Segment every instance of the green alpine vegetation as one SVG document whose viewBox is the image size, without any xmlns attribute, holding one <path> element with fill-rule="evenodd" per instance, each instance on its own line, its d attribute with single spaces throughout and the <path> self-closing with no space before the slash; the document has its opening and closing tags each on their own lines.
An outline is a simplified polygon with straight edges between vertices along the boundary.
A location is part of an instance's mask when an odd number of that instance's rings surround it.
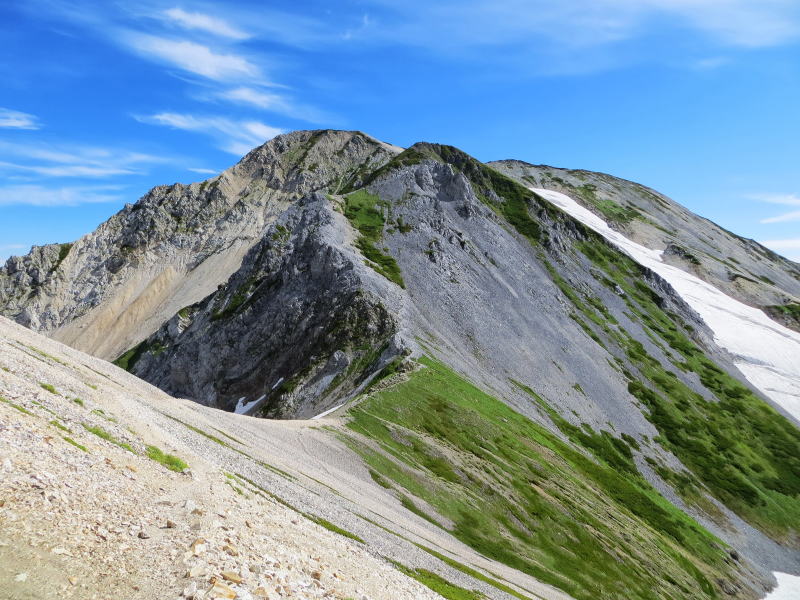
<svg viewBox="0 0 800 600">
<path fill-rule="evenodd" d="M 83 427 L 89 432 L 99 437 L 132 453 L 135 453 L 132 447 L 128 444 L 119 440 L 102 428 L 98 426 L 94 426 L 83 424 Z"/>
<path fill-rule="evenodd" d="M 146 453 L 149 458 L 161 464 L 170 470 L 177 472 L 181 472 L 189 467 L 186 463 L 176 456 L 166 453 L 157 447 L 149 444 L 146 448 Z"/>
<path fill-rule="evenodd" d="M 0 401 L 12 407 L 21 413 L 26 414 L 32 416 L 36 416 L 36 415 L 24 407 L 9 400 L 1 396 L 0 397 Z"/>
<path fill-rule="evenodd" d="M 640 265 L 612 248 L 587 230 L 588 239 L 577 246 L 605 274 L 601 282 L 609 287 L 618 286 L 625 292 L 623 298 L 630 313 L 641 322 L 653 341 L 665 351 L 677 371 L 696 374 L 709 397 L 695 391 L 679 376 L 654 357 L 621 326 L 611 327 L 607 317 L 579 298 L 574 290 L 561 289 L 583 315 L 599 325 L 595 335 L 605 337 L 597 342 L 614 353 L 628 381 L 628 389 L 647 409 L 649 419 L 659 431 L 657 442 L 677 456 L 708 492 L 743 518 L 778 541 L 787 541 L 796 535 L 800 521 L 800 430 L 711 360 L 690 337 L 692 329 L 677 316 L 662 309 L 663 300 L 641 281 L 647 275 Z"/>
<path fill-rule="evenodd" d="M 420 143 L 413 146 L 396 157 L 389 165 L 403 166 L 416 163 L 426 159 L 439 161 L 450 165 L 465 176 L 470 182 L 478 198 L 513 226 L 515 230 L 535 245 L 541 242 L 544 235 L 540 224 L 531 214 L 531 209 L 546 211 L 552 210 L 550 205 L 540 200 L 535 194 L 519 183 L 482 163 L 455 147 L 436 144 Z"/>
<path fill-rule="evenodd" d="M 53 385 L 46 383 L 40 382 L 39 384 L 41 388 L 55 395 L 59 395 L 58 391 L 56 389 Z"/>
<path fill-rule="evenodd" d="M 607 434 L 568 430 L 583 452 L 481 390 L 437 360 L 422 357 L 421 368 L 393 386 L 370 395 L 350 411 L 349 433 L 344 437 L 381 479 L 406 492 L 399 497 L 418 497 L 416 508 L 435 523 L 453 522 L 451 533 L 480 553 L 566 591 L 578 600 L 675 598 L 679 599 L 716 598 L 718 593 L 711 581 L 731 578 L 722 543 L 660 495 L 636 471 L 628 444 Z M 381 450 L 363 442 L 361 436 L 378 443 Z M 421 501 L 439 514 L 428 514 Z"/>
<path fill-rule="evenodd" d="M 146 340 L 130 349 L 113 361 L 113 364 L 127 371 L 131 372 L 139 359 L 147 353 L 157 356 L 166 350 L 166 346 L 158 342 L 149 342 Z"/>
<path fill-rule="evenodd" d="M 412 569 L 397 562 L 393 561 L 394 566 L 401 572 L 415 579 L 447 600 L 482 600 L 486 598 L 485 595 L 475 590 L 469 590 L 453 584 L 449 582 L 437 574 L 423 568 Z"/>
<path fill-rule="evenodd" d="M 398 264 L 392 256 L 384 252 L 376 246 L 382 239 L 386 219 L 384 215 L 384 210 L 389 211 L 389 205 L 378 197 L 362 189 L 349 194 L 345 198 L 344 213 L 353 226 L 361 234 L 356 241 L 356 245 L 374 270 L 399 286 L 405 289 L 405 284 Z"/>
<path fill-rule="evenodd" d="M 585 184 L 578 187 L 568 186 L 588 203 L 594 207 L 602 216 L 604 220 L 624 224 L 628 223 L 635 219 L 642 217 L 641 213 L 637 210 L 631 207 L 625 207 L 611 200 L 598 198 L 597 192 L 597 187 L 593 184 Z"/>
<path fill-rule="evenodd" d="M 131 371 L 136 363 L 146 351 L 146 342 L 142 342 L 130 349 L 113 361 L 113 364 L 127 371 Z"/>
<path fill-rule="evenodd" d="M 800 304 L 796 303 L 789 303 L 782 305 L 775 305 L 766 307 L 767 313 L 774 316 L 778 315 L 793 324 L 795 327 L 800 329 Z"/>
</svg>

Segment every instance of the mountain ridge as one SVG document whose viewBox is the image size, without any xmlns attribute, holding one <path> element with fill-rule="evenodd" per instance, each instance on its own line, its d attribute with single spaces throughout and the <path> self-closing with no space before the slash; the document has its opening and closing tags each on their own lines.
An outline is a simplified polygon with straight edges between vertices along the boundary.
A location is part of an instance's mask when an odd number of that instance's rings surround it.
<svg viewBox="0 0 800 600">
<path fill-rule="evenodd" d="M 350 424 L 343 438 L 408 509 L 422 514 L 480 552 L 581 598 L 600 588 L 609 597 L 623 597 L 617 582 L 630 579 L 631 594 L 643 598 L 656 582 L 643 574 L 657 564 L 655 548 L 668 548 L 660 569 L 675 581 L 659 582 L 657 597 L 690 597 L 690 581 L 709 599 L 720 592 L 750 599 L 770 570 L 799 571 L 800 465 L 800 433 L 788 410 L 745 378 L 714 332 L 671 284 L 546 196 L 566 192 L 618 232 L 748 304 L 795 301 L 795 267 L 758 251 L 720 230 L 706 230 L 703 220 L 648 189 L 601 174 L 547 170 L 519 163 L 487 165 L 450 146 L 421 142 L 401 151 L 354 132 L 289 133 L 245 156 L 252 182 L 239 181 L 243 195 L 208 198 L 243 210 L 213 222 L 225 232 L 242 220 L 253 234 L 233 253 L 219 246 L 204 259 L 226 263 L 192 296 L 167 301 L 161 311 L 151 299 L 171 286 L 166 264 L 146 273 L 145 312 L 162 323 L 147 325 L 122 285 L 111 314 L 127 314 L 143 342 L 114 341 L 126 369 L 170 392 L 210 406 L 270 417 L 307 418 L 322 414 L 344 415 Z M 0 276 L 1 311 L 33 326 L 47 291 L 31 292 L 24 278 L 6 268 Z M 627 523 L 625 530 L 654 532 L 626 548 L 617 572 L 611 548 L 624 548 L 624 535 L 589 516 L 598 501 Z M 135 248 L 102 264 L 135 276 L 147 253 Z M 574 535 L 583 541 L 594 573 L 585 576 L 565 566 L 578 550 L 568 542 Z M 111 330 L 98 318 L 78 324 L 100 336 Z M 595 532 L 587 537 L 557 515 L 565 512 Z M 752 567 L 731 560 L 723 545 L 731 543 Z M 562 540 L 559 546 L 538 535 L 539 527 Z M 70 268 L 72 249 L 52 271 Z M 195 205 L 208 197 L 194 183 Z M 481 497 L 476 481 L 497 494 Z M 78 282 L 90 297 L 95 281 Z M 478 444 L 453 432 L 469 431 Z M 523 448 L 507 441 L 528 438 Z M 601 577 L 602 567 L 618 576 Z M 542 470 L 550 454 L 558 459 Z"/>
</svg>

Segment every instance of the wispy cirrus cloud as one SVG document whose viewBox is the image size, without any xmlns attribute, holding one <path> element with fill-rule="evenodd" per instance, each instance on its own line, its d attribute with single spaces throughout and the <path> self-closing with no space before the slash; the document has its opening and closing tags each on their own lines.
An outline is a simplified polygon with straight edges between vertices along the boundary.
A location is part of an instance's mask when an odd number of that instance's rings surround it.
<svg viewBox="0 0 800 600">
<path fill-rule="evenodd" d="M 264 111 L 271 112 L 313 123 L 333 122 L 338 120 L 335 116 L 307 104 L 296 101 L 287 94 L 279 93 L 273 91 L 245 86 L 227 89 L 217 93 L 217 98 L 232 103 L 252 107 Z"/>
<path fill-rule="evenodd" d="M 766 203 L 800 207 L 800 196 L 793 194 L 753 194 L 748 197 L 755 200 Z M 765 224 L 782 223 L 796 221 L 800 221 L 800 210 L 794 210 L 775 216 L 762 219 L 760 223 Z"/>
<path fill-rule="evenodd" d="M 211 34 L 236 40 L 245 40 L 252 36 L 234 25 L 219 17 L 197 12 L 188 12 L 176 7 L 167 10 L 163 12 L 164 17 L 170 21 L 186 29 L 203 31 Z"/>
<path fill-rule="evenodd" d="M 147 34 L 131 32 L 124 36 L 124 41 L 135 51 L 146 57 L 154 59 L 183 70 L 216 81 L 229 81 L 234 80 L 257 81 L 262 79 L 261 68 L 243 56 L 232 53 L 218 52 L 205 45 L 192 41 L 180 39 L 173 39 Z"/>
<path fill-rule="evenodd" d="M 800 210 L 785 213 L 777 216 L 764 219 L 760 221 L 762 224 L 783 223 L 785 222 L 800 221 Z"/>
<path fill-rule="evenodd" d="M 182 113 L 165 112 L 152 115 L 136 117 L 140 122 L 200 133 L 211 137 L 216 140 L 219 148 L 227 152 L 240 156 L 247 153 L 254 147 L 262 144 L 266 141 L 284 132 L 283 129 L 271 126 L 256 120 L 234 120 L 226 117 L 212 116 L 201 116 Z"/>
<path fill-rule="evenodd" d="M 171 159 L 143 153 L 111 148 L 66 144 L 17 143 L 0 141 L 0 172 L 7 175 L 31 174 L 48 177 L 100 178 L 112 176 L 139 174 L 145 165 L 166 162 Z"/>
<path fill-rule="evenodd" d="M 48 186 L 36 184 L 18 185 L 0 186 L 0 206 L 19 205 L 25 205 L 45 207 L 60 206 L 73 206 L 90 203 L 120 202 L 122 199 L 120 186 Z"/>
<path fill-rule="evenodd" d="M 796 238 L 792 239 L 764 240 L 759 243 L 775 251 L 784 255 L 794 261 L 800 262 L 800 238 Z"/>
<path fill-rule="evenodd" d="M 41 128 L 38 118 L 31 114 L 5 108 L 0 108 L 0 128 L 11 129 L 36 130 Z"/>
<path fill-rule="evenodd" d="M 564 47 L 593 46 L 615 43 L 643 36 L 652 31 L 655 24 L 699 31 L 710 41 L 725 45 L 749 48 L 776 46 L 798 39 L 800 35 L 800 6 L 793 0 L 574 0 L 555 3 L 548 0 L 506 0 L 500 3 L 489 0 L 448 0 L 432 3 L 421 0 L 410 0 L 399 5 L 389 0 L 371 0 L 370 4 L 388 11 L 392 19 L 370 19 L 370 27 L 361 28 L 361 36 L 404 38 L 410 43 L 438 46 L 477 46 L 517 44 L 526 41 L 530 45 L 546 40 Z"/>
</svg>

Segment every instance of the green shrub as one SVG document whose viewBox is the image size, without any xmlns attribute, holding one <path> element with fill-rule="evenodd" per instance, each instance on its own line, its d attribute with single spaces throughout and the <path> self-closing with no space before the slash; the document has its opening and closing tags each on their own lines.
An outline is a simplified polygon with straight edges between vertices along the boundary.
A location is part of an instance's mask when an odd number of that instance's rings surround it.
<svg viewBox="0 0 800 600">
<path fill-rule="evenodd" d="M 50 384 L 39 382 L 40 387 L 51 393 L 55 395 L 60 395 L 57 391 L 55 387 Z"/>
<path fill-rule="evenodd" d="M 180 472 L 188 468 L 188 464 L 176 456 L 165 453 L 157 447 L 149 444 L 146 448 L 146 453 L 149 458 L 161 464 L 171 471 Z"/>
<path fill-rule="evenodd" d="M 99 426 L 94 426 L 83 424 L 83 427 L 89 432 L 97 436 L 130 452 L 135 454 L 135 452 L 130 445 L 119 440 Z"/>
<path fill-rule="evenodd" d="M 86 447 L 72 439 L 72 438 L 64 436 L 63 439 L 68 443 L 74 446 L 84 452 L 88 452 L 88 449 Z"/>
</svg>

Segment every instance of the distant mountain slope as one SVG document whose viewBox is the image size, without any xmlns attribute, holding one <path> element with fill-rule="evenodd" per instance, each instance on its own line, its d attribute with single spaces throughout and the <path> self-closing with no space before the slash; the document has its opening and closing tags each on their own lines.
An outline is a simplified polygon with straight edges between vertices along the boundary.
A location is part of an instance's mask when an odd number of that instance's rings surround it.
<svg viewBox="0 0 800 600">
<path fill-rule="evenodd" d="M 348 174 L 316 180 L 301 193 L 294 188 L 264 219 L 264 205 L 241 204 L 241 221 L 262 226 L 228 269 L 214 272 L 205 295 L 172 297 L 140 317 L 133 302 L 122 313 L 124 347 L 111 321 L 62 318 L 62 331 L 82 330 L 81 339 L 112 339 L 122 367 L 172 393 L 227 410 L 268 417 L 306 418 L 325 413 L 347 416 L 350 426 L 337 432 L 368 464 L 376 482 L 409 508 L 486 557 L 583 598 L 758 598 L 769 571 L 800 572 L 800 428 L 747 383 L 731 354 L 715 342 L 715 332 L 668 281 L 554 203 L 553 186 L 533 184 L 512 168 L 513 179 L 452 147 L 421 142 L 402 152 L 357 133 L 297 132 L 261 147 L 266 155 L 243 189 L 259 188 L 289 158 L 273 149 L 288 147 L 292 156 L 318 151 L 299 171 Z M 754 275 L 775 282 L 747 296 L 767 303 L 794 293 L 795 264 L 775 258 L 750 256 L 747 244 L 663 200 L 651 200 L 684 225 L 672 241 L 682 247 L 686 271 L 720 262 L 710 256 L 691 261 L 684 255 L 717 245 Z M 29 258 L 12 260 L 5 273 L 5 312 L 34 327 L 51 317 L 42 307 L 66 303 L 61 288 L 35 293 L 15 268 L 36 262 Z M 634 239 L 668 229 L 642 214 L 616 222 Z M 102 294 L 91 279 L 70 280 L 84 298 Z M 622 201 L 642 189 L 612 182 Z M 150 276 L 166 278 L 167 266 L 151 262 Z M 735 280 L 728 278 L 723 289 L 744 299 Z M 97 312 L 104 315 L 118 300 L 98 300 Z M 785 376 L 800 382 L 800 370 L 788 365 Z M 623 211 L 602 200 L 597 204 L 610 214 Z M 713 265 L 702 274 L 710 282 L 720 273 Z M 336 149 L 351 143 L 359 149 L 351 156 Z M 226 261 L 227 251 L 219 249 L 215 260 Z"/>
<path fill-rule="evenodd" d="M 528 186 L 547 189 L 567 194 L 632 240 L 652 249 L 663 251 L 664 261 L 696 275 L 731 296 L 749 305 L 765 310 L 771 318 L 800 332 L 800 265 L 781 256 L 752 240 L 740 237 L 697 215 L 662 194 L 639 184 L 605 174 L 581 170 L 570 170 L 541 165 L 533 165 L 517 160 L 490 161 L 490 166 Z"/>
</svg>

